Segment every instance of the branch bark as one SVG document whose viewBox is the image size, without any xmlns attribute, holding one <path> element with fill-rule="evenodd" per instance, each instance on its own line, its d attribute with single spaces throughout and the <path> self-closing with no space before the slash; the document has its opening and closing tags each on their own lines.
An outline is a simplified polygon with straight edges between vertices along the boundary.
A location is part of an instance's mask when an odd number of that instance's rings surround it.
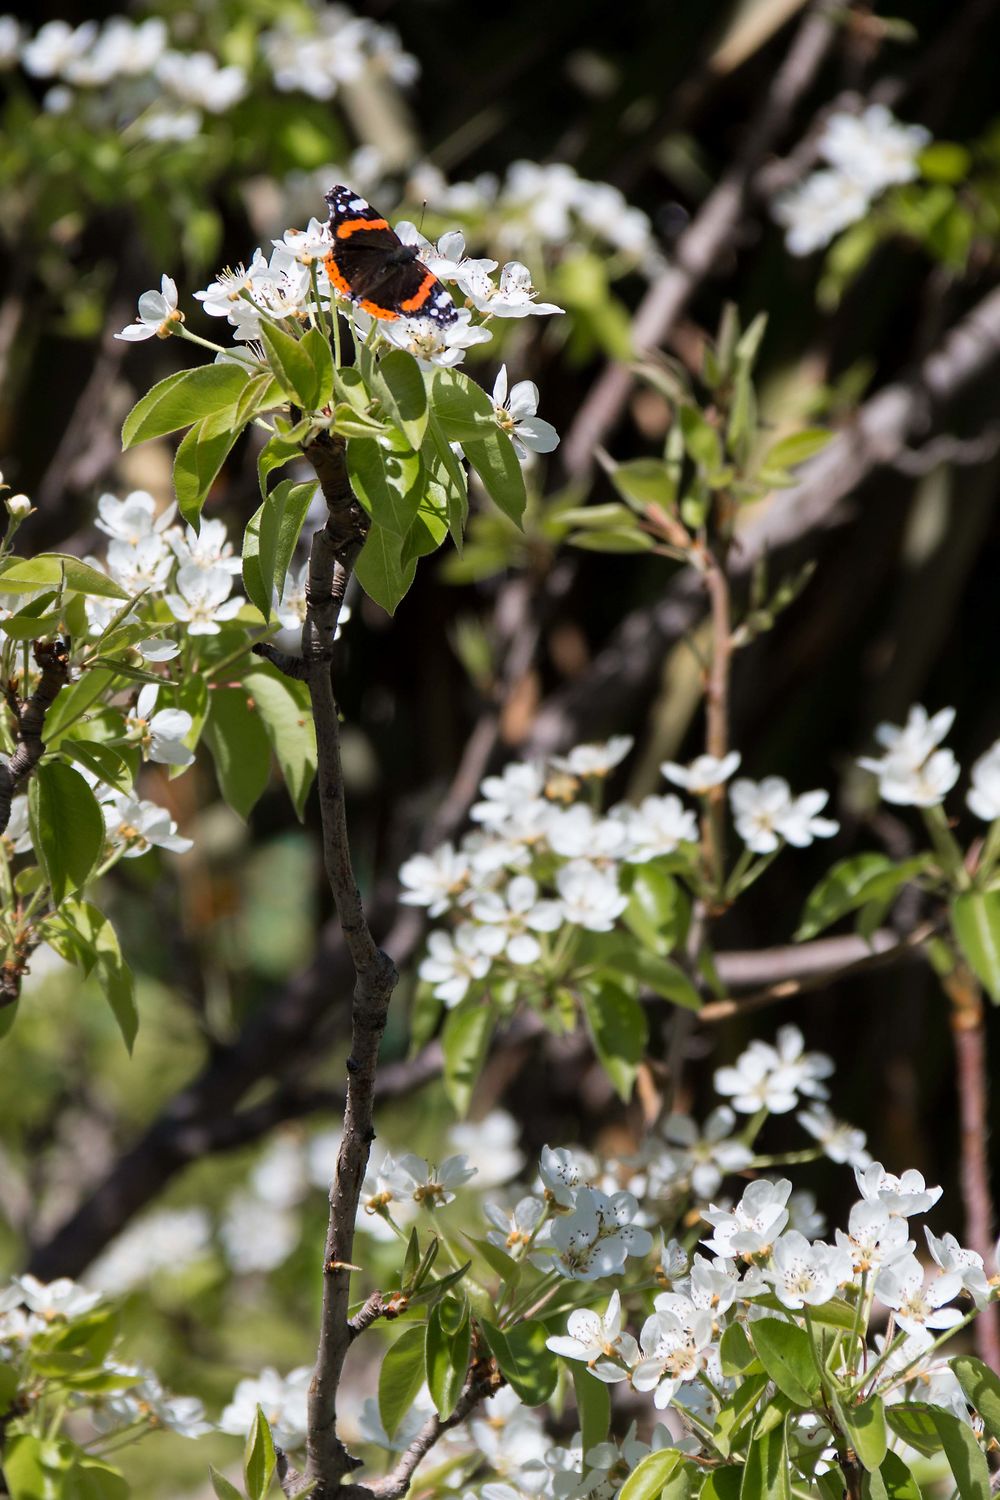
<svg viewBox="0 0 1000 1500">
<path fill-rule="evenodd" d="M 14 795 L 36 766 L 44 751 L 42 735 L 46 713 L 69 678 L 69 658 L 66 643 L 60 640 L 35 642 L 34 657 L 40 669 L 40 678 L 32 695 L 18 707 L 18 744 L 9 761 L 0 765 L 0 834 L 8 825 Z"/>
<path fill-rule="evenodd" d="M 324 433 L 306 449 L 327 503 L 327 520 L 312 538 L 306 591 L 307 611 L 303 626 L 301 674 L 309 688 L 317 745 L 317 776 L 325 869 L 355 977 L 343 1135 L 329 1198 L 330 1210 L 323 1263 L 324 1281 L 317 1361 L 309 1391 L 306 1480 L 315 1481 L 315 1500 L 333 1495 L 344 1475 L 359 1465 L 337 1437 L 336 1403 L 345 1357 L 355 1334 L 348 1317 L 355 1224 L 362 1185 L 374 1136 L 373 1119 L 378 1052 L 398 974 L 390 957 L 374 943 L 351 863 L 340 752 L 339 718 L 333 690 L 331 666 L 336 629 L 348 581 L 368 530 L 368 519 L 351 490 L 346 463 L 345 440 Z"/>
</svg>

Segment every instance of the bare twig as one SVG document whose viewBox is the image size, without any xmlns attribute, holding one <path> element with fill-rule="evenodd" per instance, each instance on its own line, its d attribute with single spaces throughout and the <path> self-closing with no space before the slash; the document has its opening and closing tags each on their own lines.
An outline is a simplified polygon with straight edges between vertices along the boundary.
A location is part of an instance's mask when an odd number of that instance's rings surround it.
<svg viewBox="0 0 1000 1500">
<path fill-rule="evenodd" d="M 994 1216 L 987 1147 L 989 1131 L 987 1042 L 984 1025 L 982 990 L 977 980 L 962 963 L 941 981 L 951 1003 L 951 1020 L 955 1051 L 956 1083 L 960 1123 L 960 1178 L 966 1218 L 966 1243 L 988 1263 L 992 1261 Z M 978 1354 L 993 1370 L 1000 1370 L 1000 1322 L 995 1301 L 983 1309 L 973 1325 Z"/>
<path fill-rule="evenodd" d="M 732 243 L 745 210 L 754 173 L 788 123 L 799 100 L 810 87 L 835 35 L 836 24 L 826 0 L 819 0 L 809 8 L 755 120 L 747 130 L 742 150 L 679 238 L 671 264 L 651 286 L 637 309 L 632 331 L 633 344 L 639 355 L 658 346 L 673 326 L 698 284 L 710 274 Z M 562 446 L 563 464 L 570 477 L 581 478 L 591 473 L 596 447 L 605 440 L 622 412 L 635 376 L 628 366 L 612 363 L 595 383 L 579 410 Z"/>
<path fill-rule="evenodd" d="M 1000 451 L 1000 423 L 991 422 L 975 437 L 961 438 L 953 434 L 941 434 L 918 448 L 904 448 L 894 460 L 893 468 L 907 476 L 921 477 L 944 465 L 967 467 L 985 464 Z"/>
<path fill-rule="evenodd" d="M 69 677 L 69 657 L 66 643 L 59 639 L 51 642 L 37 641 L 34 647 L 34 656 L 42 674 L 30 699 L 18 705 L 18 744 L 9 761 L 0 764 L 0 834 L 6 829 L 10 816 L 12 800 L 19 787 L 35 768 L 44 751 L 42 736 L 46 714 Z"/>
<path fill-rule="evenodd" d="M 435 1413 L 428 1419 L 404 1452 L 394 1468 L 383 1478 L 372 1481 L 370 1485 L 345 1487 L 349 1492 L 345 1500 L 368 1500 L 371 1496 L 379 1500 L 399 1500 L 406 1492 L 415 1471 L 421 1461 L 445 1432 L 459 1424 L 484 1399 L 494 1394 L 503 1381 L 492 1359 L 473 1362 L 461 1395 L 452 1413 L 443 1420 Z"/>
<path fill-rule="evenodd" d="M 721 1021 L 769 1006 L 777 1002 L 827 987 L 831 983 L 887 966 L 918 951 L 935 930 L 933 923 L 924 923 L 898 942 L 838 968 L 816 972 L 802 977 L 779 980 L 763 989 L 737 999 L 727 998 L 707 1003 L 699 1013 L 699 1020 L 709 1023 Z"/>
</svg>

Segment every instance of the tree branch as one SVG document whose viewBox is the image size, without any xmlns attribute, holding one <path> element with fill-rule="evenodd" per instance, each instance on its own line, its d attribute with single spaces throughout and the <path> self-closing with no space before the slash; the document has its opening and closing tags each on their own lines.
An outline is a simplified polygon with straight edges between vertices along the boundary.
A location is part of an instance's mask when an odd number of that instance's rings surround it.
<svg viewBox="0 0 1000 1500">
<path fill-rule="evenodd" d="M 376 1067 L 391 996 L 399 975 L 391 959 L 376 945 L 367 922 L 350 857 L 340 750 L 339 722 L 330 669 L 336 629 L 347 583 L 368 529 L 368 520 L 349 486 L 344 439 L 323 435 L 306 449 L 328 506 L 327 520 L 312 538 L 306 591 L 307 609 L 302 634 L 303 673 L 310 693 L 317 745 L 317 783 L 321 814 L 325 869 L 355 976 L 343 1135 L 330 1194 L 330 1211 L 324 1256 L 323 1296 L 317 1361 L 309 1391 L 306 1479 L 316 1481 L 315 1500 L 333 1494 L 342 1476 L 358 1465 L 340 1442 L 336 1429 L 336 1399 L 346 1354 L 353 1337 L 348 1315 L 355 1222 L 372 1140 Z"/>
<path fill-rule="evenodd" d="M 18 707 L 18 745 L 8 762 L 0 764 L 0 834 L 5 830 L 9 821 L 13 798 L 19 787 L 35 768 L 44 751 L 42 735 L 46 713 L 69 678 L 69 658 L 67 645 L 61 639 L 49 642 L 37 641 L 34 646 L 34 656 L 41 673 L 37 686 L 29 699 Z"/>
</svg>

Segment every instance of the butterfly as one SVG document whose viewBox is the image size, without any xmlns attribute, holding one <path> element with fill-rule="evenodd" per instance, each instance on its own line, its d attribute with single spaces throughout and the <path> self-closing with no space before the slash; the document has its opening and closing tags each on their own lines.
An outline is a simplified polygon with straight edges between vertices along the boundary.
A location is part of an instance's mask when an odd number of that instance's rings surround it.
<svg viewBox="0 0 1000 1500">
<path fill-rule="evenodd" d="M 325 196 L 330 210 L 329 227 L 331 247 L 323 260 L 331 285 L 376 319 L 393 320 L 403 317 L 427 317 L 441 329 L 455 323 L 459 314 L 449 293 L 438 278 L 418 258 L 417 249 L 402 242 L 387 222 L 365 199 L 344 185 L 335 185 Z"/>
</svg>

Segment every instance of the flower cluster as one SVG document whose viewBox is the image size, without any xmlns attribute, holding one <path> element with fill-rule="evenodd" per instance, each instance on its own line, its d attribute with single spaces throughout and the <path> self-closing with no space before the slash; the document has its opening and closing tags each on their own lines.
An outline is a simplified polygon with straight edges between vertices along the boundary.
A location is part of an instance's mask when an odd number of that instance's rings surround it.
<svg viewBox="0 0 1000 1500">
<path fill-rule="evenodd" d="M 14 1277 L 0 1292 L 0 1368 L 11 1367 L 18 1373 L 12 1393 L 23 1383 L 25 1394 L 22 1411 L 29 1413 L 45 1395 L 48 1379 L 74 1412 L 89 1419 L 94 1429 L 102 1435 L 128 1431 L 133 1439 L 146 1431 L 167 1429 L 185 1438 L 197 1438 L 213 1430 L 199 1398 L 167 1394 L 154 1373 L 140 1366 L 120 1362 L 116 1345 L 109 1348 L 104 1326 L 112 1311 L 104 1303 L 101 1291 L 86 1288 L 64 1277 L 45 1285 L 30 1274 Z M 52 1376 L 52 1359 L 71 1361 L 79 1378 Z M 18 1402 L 11 1402 L 8 1413 L 19 1411 Z M 89 1347 L 91 1333 L 94 1339 L 93 1354 Z M 60 1350 L 73 1349 L 72 1356 Z"/>
<path fill-rule="evenodd" d="M 891 185 L 909 182 L 919 177 L 919 154 L 932 138 L 924 126 L 900 124 L 884 105 L 873 104 L 858 115 L 841 112 L 833 113 L 826 122 L 817 147 L 828 166 L 811 174 L 801 184 L 776 198 L 773 207 L 774 218 L 786 229 L 786 246 L 792 254 L 803 257 L 822 247 L 851 224 L 864 217 L 873 201 Z"/>
<path fill-rule="evenodd" d="M 621 802 L 601 816 L 591 795 L 630 751 L 632 739 L 620 735 L 603 745 L 582 745 L 547 762 L 517 763 L 484 780 L 470 816 L 477 827 L 455 847 L 452 843 L 406 860 L 400 871 L 404 902 L 427 907 L 432 918 L 450 914 L 453 926 L 433 931 L 419 973 L 446 1007 L 461 1003 L 474 983 L 482 986 L 538 964 L 550 976 L 565 946 L 556 935 L 569 926 L 600 934 L 612 931 L 628 908 L 635 867 L 670 859 L 672 870 L 697 883 L 698 817 L 675 793 L 645 796 L 637 807 Z M 786 844 L 802 847 L 838 831 L 836 822 L 817 816 L 828 797 L 822 790 L 795 797 L 784 780 L 772 776 L 758 785 L 745 779 L 733 783 L 731 797 L 736 826 L 749 854 L 771 856 Z M 733 751 L 721 761 L 703 755 L 686 767 L 668 761 L 661 769 L 666 779 L 698 799 L 706 796 L 732 776 L 740 757 Z"/>
<path fill-rule="evenodd" d="M 931 716 L 921 704 L 910 707 L 905 726 L 882 723 L 875 728 L 875 739 L 884 751 L 880 757 L 859 757 L 858 764 L 878 778 L 879 796 L 892 804 L 929 808 L 938 807 L 959 779 L 961 769 L 952 751 L 941 745 L 954 723 L 955 709 L 947 706 Z M 974 762 L 971 772 L 971 785 L 966 795 L 967 806 L 977 818 L 992 824 L 1000 817 L 1000 741 L 996 741 Z"/>
<path fill-rule="evenodd" d="M 28 76 L 50 83 L 42 104 L 49 113 L 62 114 L 82 103 L 88 115 L 110 126 L 127 126 L 148 141 L 185 141 L 199 134 L 205 115 L 225 115 L 248 95 L 253 82 L 245 66 L 223 62 L 207 49 L 181 50 L 172 46 L 167 23 L 156 16 L 137 23 L 124 16 L 111 16 L 102 24 L 90 19 L 74 27 L 62 18 L 46 22 L 31 36 L 25 35 L 15 17 L 0 15 L 0 66 L 11 67 L 19 62 Z M 382 77 L 401 87 L 410 84 L 418 74 L 417 60 L 403 50 L 395 29 L 354 15 L 339 3 L 317 6 L 307 27 L 284 25 L 261 34 L 259 53 L 274 88 L 281 92 L 303 92 L 317 99 L 330 100 L 342 86 Z"/>
</svg>

